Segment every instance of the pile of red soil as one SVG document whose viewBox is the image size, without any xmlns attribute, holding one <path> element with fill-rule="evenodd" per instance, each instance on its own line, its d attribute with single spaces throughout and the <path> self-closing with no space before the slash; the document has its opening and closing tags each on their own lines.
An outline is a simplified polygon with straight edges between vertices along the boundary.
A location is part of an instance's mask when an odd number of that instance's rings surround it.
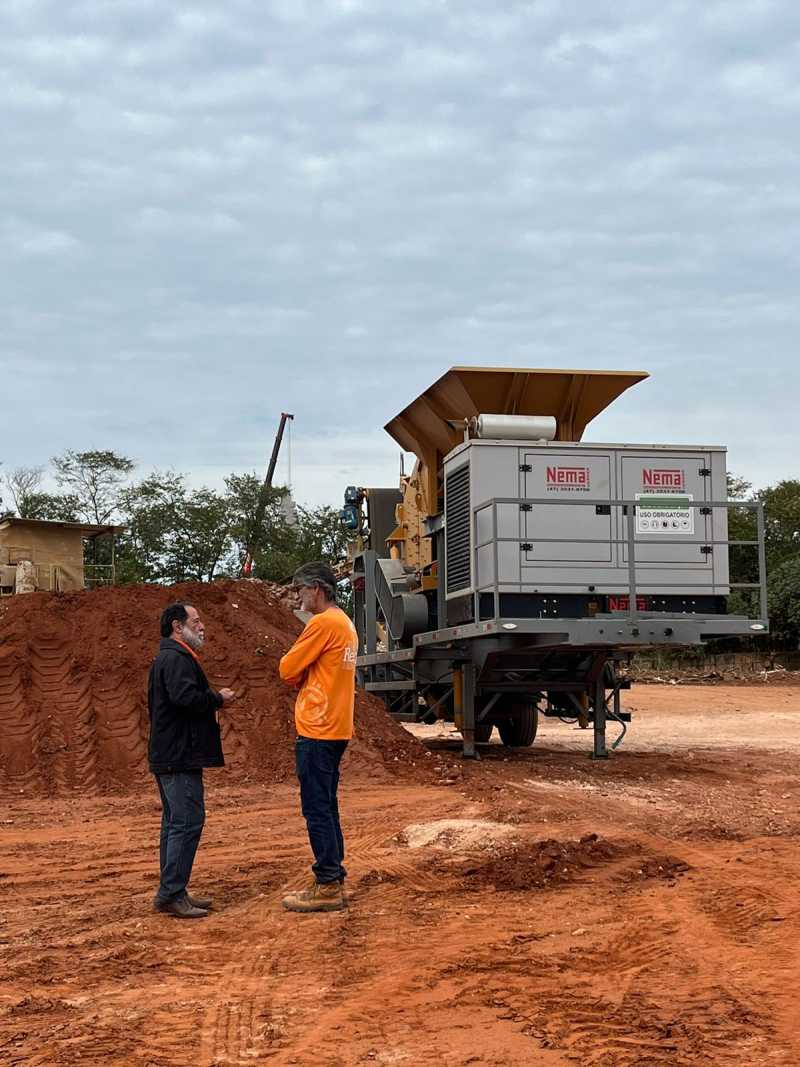
<svg viewBox="0 0 800 1067">
<path fill-rule="evenodd" d="M 148 670 L 159 644 L 159 615 L 166 605 L 178 599 L 195 604 L 207 627 L 202 662 L 212 685 L 234 688 L 238 697 L 220 716 L 227 765 L 218 782 L 280 781 L 293 775 L 294 695 L 278 678 L 278 661 L 303 628 L 288 605 L 267 583 L 226 581 L 212 584 L 191 583 L 172 587 L 146 586 L 113 587 L 68 594 L 39 593 L 9 598 L 0 603 L 0 792 L 62 794 L 69 791 L 94 792 L 125 790 L 146 781 L 148 724 L 146 692 Z M 435 762 L 413 738 L 390 719 L 382 703 L 360 692 L 356 701 L 356 738 L 346 754 L 348 775 L 374 777 L 396 772 L 427 776 L 427 763 Z"/>
<path fill-rule="evenodd" d="M 464 887 L 476 890 L 490 885 L 497 891 L 517 891 L 546 888 L 552 885 L 565 885 L 580 877 L 586 870 L 608 863 L 620 854 L 620 847 L 592 833 L 576 841 L 543 840 L 525 847 L 504 849 L 499 855 L 486 862 L 467 867 L 462 873 L 469 877 Z"/>
</svg>

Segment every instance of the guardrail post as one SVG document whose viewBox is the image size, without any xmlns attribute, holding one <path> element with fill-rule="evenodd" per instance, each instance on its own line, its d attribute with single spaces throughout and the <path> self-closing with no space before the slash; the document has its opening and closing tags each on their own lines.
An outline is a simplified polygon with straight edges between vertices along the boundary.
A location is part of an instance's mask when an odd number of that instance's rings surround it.
<svg viewBox="0 0 800 1067">
<path fill-rule="evenodd" d="M 478 562 L 479 550 L 477 546 L 479 542 L 477 533 L 478 525 L 477 521 L 478 515 L 477 510 L 472 509 L 470 519 L 471 542 L 470 546 L 471 564 L 471 580 L 473 588 L 473 621 L 477 624 L 480 620 L 480 590 L 478 578 Z"/>
<path fill-rule="evenodd" d="M 493 608 L 495 621 L 500 617 L 499 571 L 498 527 L 497 516 L 497 503 L 493 501 L 492 508 L 493 530 L 493 546 L 494 580 L 493 593 L 494 601 Z"/>
<path fill-rule="evenodd" d="M 629 504 L 626 518 L 627 524 L 628 562 L 629 590 L 629 618 L 632 624 L 638 620 L 636 580 L 635 539 L 635 507 Z"/>
<path fill-rule="evenodd" d="M 765 535 L 765 524 L 763 503 L 758 502 L 756 511 L 757 519 L 758 552 L 759 574 L 759 593 L 761 620 L 764 624 L 768 624 L 768 596 L 766 570 Z"/>
</svg>

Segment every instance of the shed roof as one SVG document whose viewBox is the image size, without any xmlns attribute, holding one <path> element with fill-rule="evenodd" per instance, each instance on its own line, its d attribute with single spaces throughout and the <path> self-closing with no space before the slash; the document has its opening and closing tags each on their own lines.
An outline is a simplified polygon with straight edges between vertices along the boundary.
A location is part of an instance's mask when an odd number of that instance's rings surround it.
<svg viewBox="0 0 800 1067">
<path fill-rule="evenodd" d="M 7 516 L 0 519 L 0 532 L 11 527 L 20 527 L 24 528 L 62 530 L 73 531 L 86 537 L 93 538 L 106 534 L 110 534 L 122 531 L 127 528 L 123 525 L 106 524 L 108 525 L 48 520 L 22 518 L 14 516 Z"/>
</svg>

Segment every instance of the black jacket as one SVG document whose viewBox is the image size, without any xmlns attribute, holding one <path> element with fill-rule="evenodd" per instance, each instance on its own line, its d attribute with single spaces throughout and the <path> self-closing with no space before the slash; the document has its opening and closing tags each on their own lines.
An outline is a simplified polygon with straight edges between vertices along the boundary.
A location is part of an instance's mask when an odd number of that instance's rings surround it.
<svg viewBox="0 0 800 1067">
<path fill-rule="evenodd" d="M 149 756 L 150 768 L 154 774 L 180 772 L 224 765 L 220 734 L 215 712 L 223 705 L 223 697 L 211 688 L 200 665 L 187 649 L 171 638 L 161 639 L 159 652 L 150 669 L 148 691 L 150 726 Z"/>
</svg>

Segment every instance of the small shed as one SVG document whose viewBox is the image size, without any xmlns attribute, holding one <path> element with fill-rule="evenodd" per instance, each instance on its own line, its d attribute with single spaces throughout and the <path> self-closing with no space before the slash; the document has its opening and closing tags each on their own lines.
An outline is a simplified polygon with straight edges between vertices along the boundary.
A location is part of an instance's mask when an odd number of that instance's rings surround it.
<svg viewBox="0 0 800 1067">
<path fill-rule="evenodd" d="M 20 518 L 7 516 L 0 519 L 0 594 L 7 595 L 15 592 L 18 563 L 30 563 L 33 567 L 33 578 L 37 589 L 54 592 L 78 590 L 104 584 L 113 584 L 115 577 L 114 550 L 116 535 L 126 527 Z M 86 563 L 85 542 L 96 542 L 103 537 L 110 540 L 110 552 L 106 554 L 109 562 L 102 564 Z"/>
</svg>

